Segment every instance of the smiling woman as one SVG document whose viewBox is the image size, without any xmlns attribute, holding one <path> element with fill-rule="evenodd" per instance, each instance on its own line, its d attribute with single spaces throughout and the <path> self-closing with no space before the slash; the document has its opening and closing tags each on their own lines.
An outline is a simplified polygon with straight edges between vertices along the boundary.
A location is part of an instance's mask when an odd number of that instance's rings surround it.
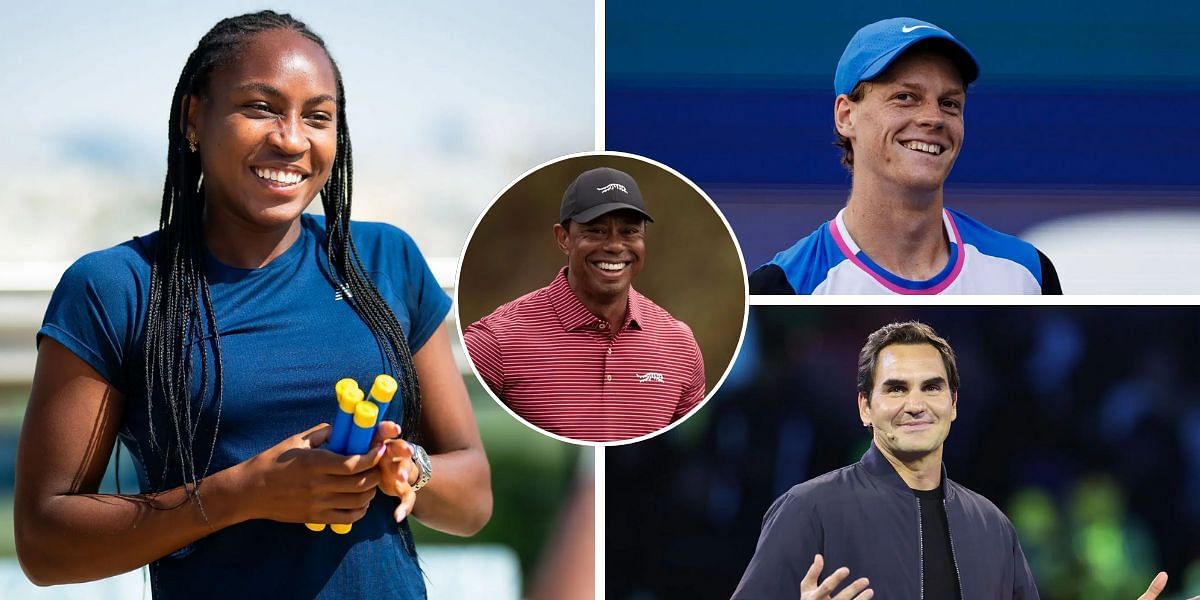
<svg viewBox="0 0 1200 600">
<path fill-rule="evenodd" d="M 285 242 L 298 238 L 299 224 L 297 218 L 328 180 L 337 149 L 337 88 L 339 79 L 322 46 L 291 29 L 264 31 L 247 43 L 248 55 L 268 57 L 268 60 L 241 60 L 213 71 L 207 89 L 184 98 L 188 143 L 211 151 L 198 153 L 206 176 L 207 229 L 241 237 L 241 232 L 254 233 L 283 229 Z M 230 264 L 244 263 L 247 257 L 217 256 Z M 237 264 L 251 269 L 261 264 Z"/>
<path fill-rule="evenodd" d="M 79 259 L 56 288 L 40 333 L 38 362 L 19 449 L 15 506 L 18 555 L 29 578 L 42 585 L 99 579 L 149 564 L 155 597 L 258 595 L 268 597 L 425 597 L 407 516 L 449 533 L 471 536 L 489 519 L 491 508 L 490 471 L 442 320 L 451 306 L 410 237 L 392 226 L 351 222 L 352 158 L 341 75 L 320 38 L 291 16 L 266 11 L 223 20 L 204 36 L 183 69 L 172 100 L 166 177 L 159 231 Z M 347 376 L 368 383 L 379 373 L 393 374 L 400 382 L 367 453 L 345 457 L 327 450 L 335 382 Z M 118 438 L 135 459 L 142 494 L 97 494 L 110 451 Z M 301 523 L 355 523 L 349 534 L 311 533 Z M 302 214 L 319 193 L 325 218 Z"/>
</svg>

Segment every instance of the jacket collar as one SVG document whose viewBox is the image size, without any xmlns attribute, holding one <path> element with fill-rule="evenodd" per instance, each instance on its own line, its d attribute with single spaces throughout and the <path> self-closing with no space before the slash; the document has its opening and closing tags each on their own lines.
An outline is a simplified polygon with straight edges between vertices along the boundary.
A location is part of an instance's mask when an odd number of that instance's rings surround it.
<svg viewBox="0 0 1200 600">
<path fill-rule="evenodd" d="M 912 494 L 912 490 L 873 442 L 860 461 L 868 473 L 888 487 L 898 492 Z M 945 497 L 948 501 L 954 498 L 954 484 L 949 479 L 944 461 L 941 466 L 942 473 L 941 477 L 942 485 Z"/>
</svg>

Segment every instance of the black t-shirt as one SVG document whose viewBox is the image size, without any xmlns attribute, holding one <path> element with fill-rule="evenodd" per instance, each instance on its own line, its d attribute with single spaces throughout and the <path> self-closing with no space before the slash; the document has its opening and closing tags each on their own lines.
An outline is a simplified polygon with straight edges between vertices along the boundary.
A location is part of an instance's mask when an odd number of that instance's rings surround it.
<svg viewBox="0 0 1200 600">
<path fill-rule="evenodd" d="M 923 598 L 927 600 L 957 600 L 961 598 L 957 571 L 954 561 L 945 508 L 943 488 L 939 485 L 936 489 L 927 491 L 913 490 L 917 498 L 920 509 L 922 559 L 922 586 L 924 591 Z"/>
</svg>

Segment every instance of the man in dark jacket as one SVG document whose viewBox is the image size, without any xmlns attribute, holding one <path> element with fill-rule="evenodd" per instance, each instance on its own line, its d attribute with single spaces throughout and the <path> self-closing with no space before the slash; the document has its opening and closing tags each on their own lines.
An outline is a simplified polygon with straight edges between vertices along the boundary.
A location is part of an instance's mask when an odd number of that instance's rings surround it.
<svg viewBox="0 0 1200 600">
<path fill-rule="evenodd" d="M 782 598 L 866 600 L 878 589 L 890 599 L 1038 599 L 1038 592 L 1015 531 L 1007 517 L 987 499 L 948 479 L 942 461 L 943 445 L 955 416 L 959 379 L 953 349 L 926 324 L 911 322 L 889 324 L 871 334 L 860 353 L 857 378 L 859 418 L 872 432 L 873 444 L 859 462 L 795 486 L 774 502 L 766 514 L 757 548 L 734 595 L 735 599 Z M 1164 587 L 1167 577 L 1160 573 L 1141 600 L 1153 600 Z M 842 566 L 817 585 L 825 564 Z M 861 577 L 834 595 L 835 590 L 852 572 Z"/>
</svg>

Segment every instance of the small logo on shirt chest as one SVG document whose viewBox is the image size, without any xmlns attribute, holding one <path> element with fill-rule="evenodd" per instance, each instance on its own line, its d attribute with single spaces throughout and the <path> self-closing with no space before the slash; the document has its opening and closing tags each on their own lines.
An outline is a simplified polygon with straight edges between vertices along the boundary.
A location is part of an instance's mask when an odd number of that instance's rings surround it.
<svg viewBox="0 0 1200 600">
<path fill-rule="evenodd" d="M 663 374 L 656 372 L 648 372 L 644 374 L 635 374 L 640 383 L 651 382 L 666 383 Z"/>
<path fill-rule="evenodd" d="M 340 301 L 346 298 L 353 298 L 353 295 L 350 291 L 348 285 L 343 284 L 335 290 L 334 301 Z"/>
</svg>

